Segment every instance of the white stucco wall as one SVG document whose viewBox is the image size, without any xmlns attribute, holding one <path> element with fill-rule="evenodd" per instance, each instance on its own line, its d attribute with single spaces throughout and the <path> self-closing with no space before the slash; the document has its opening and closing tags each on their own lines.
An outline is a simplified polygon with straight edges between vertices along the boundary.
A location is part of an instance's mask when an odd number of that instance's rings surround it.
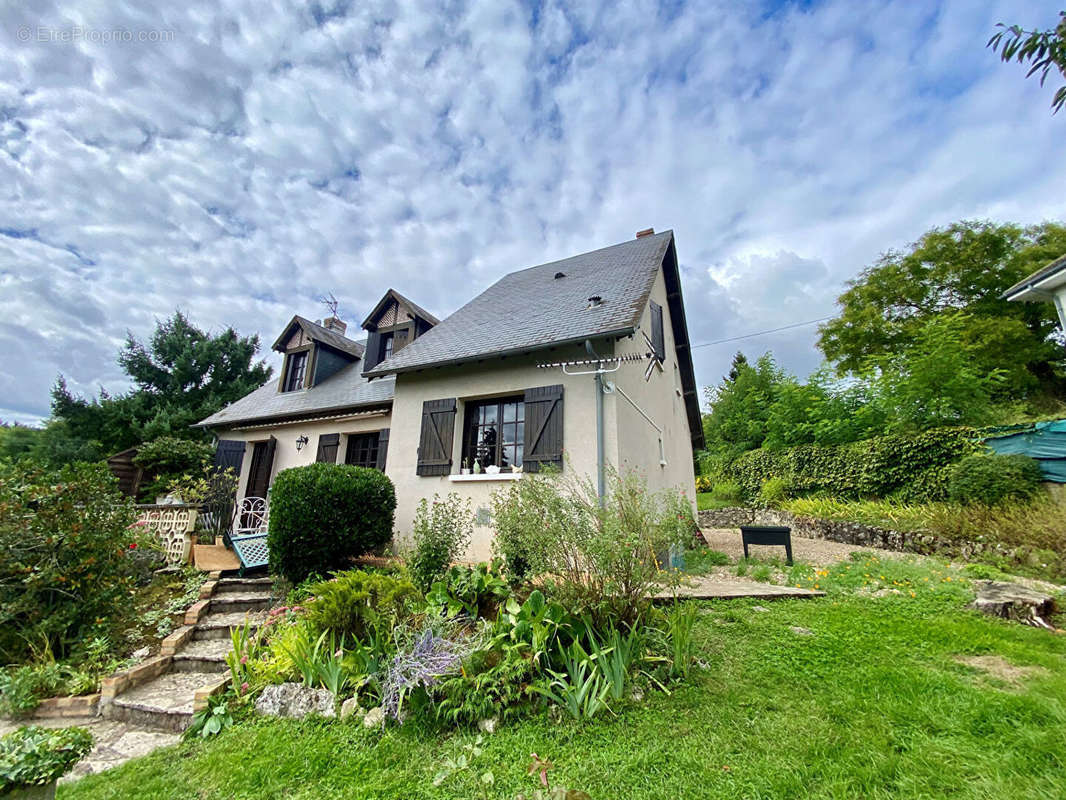
<svg viewBox="0 0 1066 800">
<path fill-rule="evenodd" d="M 453 472 L 459 474 L 461 463 L 461 441 L 465 401 L 521 393 L 528 388 L 560 384 L 564 386 L 564 447 L 569 460 L 563 468 L 596 478 L 596 413 L 593 375 L 565 376 L 560 369 L 538 369 L 535 364 L 587 357 L 583 349 L 575 347 L 542 352 L 528 357 L 488 360 L 477 365 L 431 370 L 398 376 L 393 409 L 393 421 L 386 473 L 394 481 L 398 503 L 396 515 L 397 545 L 402 548 L 410 539 L 415 511 L 421 499 L 431 500 L 436 492 L 443 496 L 453 491 L 471 500 L 474 509 L 489 509 L 491 493 L 510 484 L 507 479 L 468 481 L 451 481 L 449 476 L 417 476 L 416 471 L 423 401 L 457 397 L 457 412 L 452 446 Z M 492 553 L 492 526 L 477 526 L 466 559 L 486 560 Z M 618 446 L 612 398 L 608 397 L 605 406 L 605 451 L 610 462 L 617 463 Z"/>
<path fill-rule="evenodd" d="M 666 466 L 659 465 L 659 435 L 655 429 L 626 398 L 616 394 L 614 398 L 619 429 L 619 454 L 622 470 L 635 469 L 646 476 L 649 490 L 656 491 L 668 488 L 685 491 L 695 508 L 694 472 L 690 432 L 687 421 L 664 278 L 660 270 L 649 298 L 662 306 L 666 358 L 662 370 L 655 367 L 649 380 L 644 380 L 644 365 L 625 366 L 608 378 L 638 406 L 662 429 Z M 632 342 L 626 341 L 619 345 L 619 352 L 641 352 L 650 348 L 639 332 Z M 641 330 L 652 338 L 650 304 L 646 304 L 640 323 Z"/>
<path fill-rule="evenodd" d="M 280 470 L 315 463 L 320 434 L 341 433 L 337 459 L 343 464 L 347 434 L 372 432 L 390 427 L 390 414 L 384 413 L 371 416 L 360 416 L 351 418 L 308 423 L 298 422 L 250 430 L 218 431 L 219 439 L 242 441 L 246 442 L 238 491 L 238 497 L 245 497 L 254 446 L 255 442 L 266 441 L 273 435 L 277 441 L 270 483 Z M 307 436 L 308 442 L 300 451 L 296 450 L 296 439 L 301 436 Z"/>
</svg>

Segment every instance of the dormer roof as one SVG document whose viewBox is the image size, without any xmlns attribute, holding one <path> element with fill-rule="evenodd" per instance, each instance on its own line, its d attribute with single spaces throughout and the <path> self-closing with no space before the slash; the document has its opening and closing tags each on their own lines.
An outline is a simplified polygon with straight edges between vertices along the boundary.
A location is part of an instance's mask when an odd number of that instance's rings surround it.
<svg viewBox="0 0 1066 800">
<path fill-rule="evenodd" d="M 439 319 L 395 290 L 390 288 L 362 323 L 362 327 L 369 331 L 373 331 L 381 324 L 380 317 L 388 308 L 390 304 L 395 303 L 411 312 L 412 316 L 420 318 L 433 326 L 439 324 Z"/>
<path fill-rule="evenodd" d="M 272 346 L 273 350 L 284 353 L 286 344 L 296 329 L 301 330 L 307 338 L 332 348 L 348 355 L 357 360 L 363 357 L 365 350 L 364 344 L 353 340 L 335 331 L 330 330 L 299 315 L 295 315 Z"/>
</svg>

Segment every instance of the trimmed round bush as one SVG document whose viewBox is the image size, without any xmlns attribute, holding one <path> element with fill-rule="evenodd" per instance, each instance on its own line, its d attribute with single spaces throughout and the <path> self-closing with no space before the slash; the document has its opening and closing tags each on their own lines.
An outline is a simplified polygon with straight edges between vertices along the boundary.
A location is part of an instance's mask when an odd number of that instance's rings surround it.
<svg viewBox="0 0 1066 800">
<path fill-rule="evenodd" d="M 396 502 L 393 483 L 379 470 L 338 464 L 317 463 L 282 471 L 276 477 L 271 491 L 268 539 L 270 568 L 296 584 L 313 574 L 322 575 L 348 567 L 352 558 L 380 548 L 391 540 Z"/>
<path fill-rule="evenodd" d="M 994 505 L 1007 499 L 1027 499 L 1038 492 L 1042 478 L 1040 467 L 1035 460 L 1023 455 L 1008 455 L 993 454 L 967 456 L 952 469 L 948 485 L 948 494 L 951 500 L 964 504 L 975 504 Z"/>
</svg>

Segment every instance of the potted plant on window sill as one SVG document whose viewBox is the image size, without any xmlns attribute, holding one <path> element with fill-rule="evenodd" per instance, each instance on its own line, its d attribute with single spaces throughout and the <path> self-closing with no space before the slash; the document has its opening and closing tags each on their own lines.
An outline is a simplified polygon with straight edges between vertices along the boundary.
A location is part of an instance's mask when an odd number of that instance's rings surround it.
<svg viewBox="0 0 1066 800">
<path fill-rule="evenodd" d="M 56 781 L 70 770 L 92 749 L 92 735 L 84 728 L 49 729 L 28 725 L 0 738 L 0 796 L 7 800 L 51 800 L 55 797 Z"/>
<path fill-rule="evenodd" d="M 470 461 L 468 458 L 463 460 L 461 470 L 461 474 L 466 475 L 470 474 Z"/>
</svg>

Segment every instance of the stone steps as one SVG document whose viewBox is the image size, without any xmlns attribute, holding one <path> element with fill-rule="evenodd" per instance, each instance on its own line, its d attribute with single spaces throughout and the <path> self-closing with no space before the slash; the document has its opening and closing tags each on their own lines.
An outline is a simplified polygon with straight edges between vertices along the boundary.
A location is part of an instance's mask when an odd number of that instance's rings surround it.
<svg viewBox="0 0 1066 800">
<path fill-rule="evenodd" d="M 225 659 L 232 646 L 229 638 L 193 640 L 185 645 L 173 658 L 172 669 L 176 671 L 188 672 L 223 673 L 228 671 L 228 665 Z"/>
<path fill-rule="evenodd" d="M 232 593 L 259 593 L 265 596 L 271 596 L 274 583 L 272 578 L 223 578 L 218 581 L 215 591 L 214 597 Z"/>
<path fill-rule="evenodd" d="M 223 613 L 268 610 L 272 603 L 272 598 L 267 594 L 247 592 L 238 593 L 234 592 L 212 597 L 208 606 L 208 613 Z"/>
<path fill-rule="evenodd" d="M 193 633 L 193 641 L 216 639 L 230 639 L 230 632 L 232 628 L 243 626 L 247 620 L 253 629 L 260 627 L 264 622 L 267 615 L 265 611 L 255 611 L 249 612 L 237 611 L 222 613 L 210 613 L 198 622 Z"/>
<path fill-rule="evenodd" d="M 216 685 L 222 678 L 219 673 L 171 671 L 122 693 L 105 709 L 105 715 L 108 719 L 123 721 L 148 729 L 176 732 L 184 731 L 191 722 L 197 693 Z"/>
<path fill-rule="evenodd" d="M 247 623 L 255 630 L 265 622 L 272 600 L 272 579 L 236 578 L 205 585 L 206 591 L 199 602 L 189 609 L 186 615 L 186 626 L 175 640 L 169 656 L 165 650 L 157 657 L 114 678 L 110 701 L 102 706 L 102 713 L 107 719 L 123 722 L 144 730 L 178 732 L 185 730 L 191 722 L 195 709 L 202 708 L 210 695 L 219 690 L 230 679 L 225 659 L 231 648 L 231 630 Z"/>
</svg>

